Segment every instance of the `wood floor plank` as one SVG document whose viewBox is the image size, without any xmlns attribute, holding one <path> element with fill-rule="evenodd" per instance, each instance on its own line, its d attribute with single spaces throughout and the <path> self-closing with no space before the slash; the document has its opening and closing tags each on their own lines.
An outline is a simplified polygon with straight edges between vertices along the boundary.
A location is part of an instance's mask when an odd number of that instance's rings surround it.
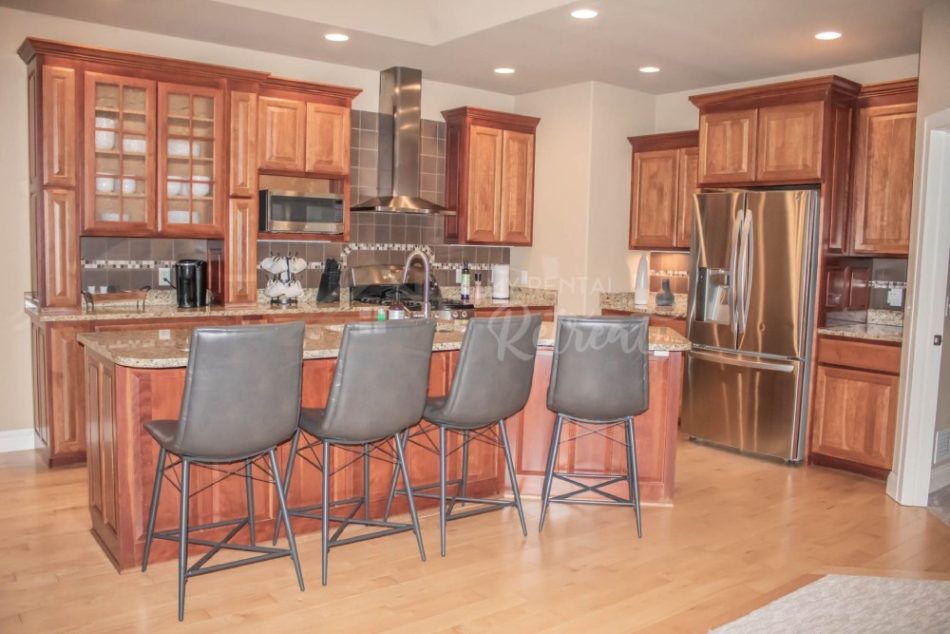
<svg viewBox="0 0 950 634">
<path fill-rule="evenodd" d="M 330 556 L 329 587 L 320 587 L 320 535 L 303 535 L 298 542 L 308 591 L 299 593 L 289 561 L 284 559 L 194 579 L 188 583 L 185 628 L 176 621 L 176 566 L 172 561 L 152 565 L 147 573 L 117 574 L 89 533 L 84 469 L 46 470 L 30 451 L 0 455 L 0 632 L 81 630 L 100 632 L 262 632 L 290 628 L 338 632 L 635 632 L 699 632 L 736 618 L 826 574 L 868 574 L 917 578 L 950 578 L 950 528 L 922 509 L 902 507 L 885 496 L 881 482 L 824 468 L 783 466 L 681 441 L 678 446 L 675 505 L 644 510 L 644 537 L 638 541 L 630 509 L 553 506 L 543 534 L 537 534 L 538 500 L 525 499 L 530 536 L 523 538 L 511 509 L 448 524 L 448 557 L 438 556 L 438 516 L 430 510 L 421 518 L 429 561 L 421 563 L 411 533 L 335 549 Z"/>
</svg>

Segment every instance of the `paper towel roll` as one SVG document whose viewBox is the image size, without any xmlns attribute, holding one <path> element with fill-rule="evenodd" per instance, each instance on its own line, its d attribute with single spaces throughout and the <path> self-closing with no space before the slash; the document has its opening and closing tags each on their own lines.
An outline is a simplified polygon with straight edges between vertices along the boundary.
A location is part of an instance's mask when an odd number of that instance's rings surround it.
<svg viewBox="0 0 950 634">
<path fill-rule="evenodd" d="M 510 265 L 506 264 L 495 264 L 491 266 L 492 276 L 492 299 L 510 299 L 510 288 L 509 284 L 510 272 Z"/>
</svg>

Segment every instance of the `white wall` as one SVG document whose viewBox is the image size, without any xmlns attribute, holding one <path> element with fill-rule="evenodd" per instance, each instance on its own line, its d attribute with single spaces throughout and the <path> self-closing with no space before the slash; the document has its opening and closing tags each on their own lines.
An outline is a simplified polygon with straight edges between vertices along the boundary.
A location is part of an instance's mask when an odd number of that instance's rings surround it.
<svg viewBox="0 0 950 634">
<path fill-rule="evenodd" d="M 630 290 L 630 259 L 636 260 L 627 246 L 630 185 L 630 147 L 626 137 L 652 132 L 655 98 L 648 94 L 597 82 L 579 84 L 517 96 L 516 112 L 542 117 L 537 136 L 536 159 L 534 241 L 532 248 L 512 248 L 512 269 L 527 271 L 530 281 L 558 290 L 559 311 L 570 314 L 590 314 L 599 312 L 600 291 Z"/>
<path fill-rule="evenodd" d="M 526 271 L 530 283 L 559 291 L 559 311 L 571 314 L 582 314 L 585 310 L 586 259 L 589 247 L 587 215 L 590 195 L 591 132 L 591 83 L 583 83 L 520 95 L 515 100 L 516 113 L 541 117 L 536 136 L 535 164 L 533 247 L 511 248 L 511 262 L 515 282 L 519 271 Z"/>
<path fill-rule="evenodd" d="M 689 96 L 757 85 L 835 74 L 859 83 L 872 83 L 914 77 L 918 75 L 918 55 L 908 55 L 900 57 L 885 59 L 794 74 L 766 78 L 753 81 L 728 84 L 698 89 L 663 94 L 656 97 L 656 107 L 655 130 L 657 133 L 693 129 L 698 128 L 698 111 L 689 100 Z"/>
<path fill-rule="evenodd" d="M 599 295 L 601 291 L 630 291 L 640 252 L 629 251 L 628 244 L 631 174 L 631 147 L 626 137 L 652 133 L 655 99 L 653 95 L 600 83 L 594 83 L 592 97 L 592 142 L 589 226 L 588 277 L 589 281 L 585 313 L 599 314 Z"/>
<path fill-rule="evenodd" d="M 23 311 L 23 293 L 29 289 L 27 130 L 26 67 L 15 52 L 27 36 L 264 71 L 285 77 L 361 88 L 363 92 L 354 102 L 354 108 L 376 111 L 378 104 L 378 71 L 351 67 L 160 35 L 0 8 L 0 174 L 0 187 L 5 199 L 3 230 L 0 234 L 0 318 L 4 334 L 0 341 L 0 402 L 4 402 L 4 415 L 0 417 L 0 431 L 32 426 L 29 322 Z M 467 105 L 511 112 L 515 97 L 445 83 L 423 81 L 423 114 L 425 118 L 441 120 L 441 110 Z"/>
</svg>

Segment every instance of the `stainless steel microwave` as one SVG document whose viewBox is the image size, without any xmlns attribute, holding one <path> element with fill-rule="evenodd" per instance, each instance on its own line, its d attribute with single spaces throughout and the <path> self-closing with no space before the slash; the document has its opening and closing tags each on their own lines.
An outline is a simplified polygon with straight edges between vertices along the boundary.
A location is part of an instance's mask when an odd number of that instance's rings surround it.
<svg viewBox="0 0 950 634">
<path fill-rule="evenodd" d="M 278 190 L 261 190 L 259 210 L 260 218 L 260 230 L 264 232 L 284 232 L 334 234 L 342 234 L 344 230 L 344 196 L 336 194 L 317 194 Z"/>
</svg>

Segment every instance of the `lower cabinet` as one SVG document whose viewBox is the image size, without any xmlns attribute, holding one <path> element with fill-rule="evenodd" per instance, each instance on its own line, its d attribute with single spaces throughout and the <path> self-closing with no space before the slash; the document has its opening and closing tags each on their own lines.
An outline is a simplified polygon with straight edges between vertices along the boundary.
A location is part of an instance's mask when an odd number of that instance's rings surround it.
<svg viewBox="0 0 950 634">
<path fill-rule="evenodd" d="M 899 384 L 899 346 L 821 338 L 813 392 L 813 399 L 810 462 L 838 467 L 882 478 L 891 470 L 896 425 Z"/>
</svg>

